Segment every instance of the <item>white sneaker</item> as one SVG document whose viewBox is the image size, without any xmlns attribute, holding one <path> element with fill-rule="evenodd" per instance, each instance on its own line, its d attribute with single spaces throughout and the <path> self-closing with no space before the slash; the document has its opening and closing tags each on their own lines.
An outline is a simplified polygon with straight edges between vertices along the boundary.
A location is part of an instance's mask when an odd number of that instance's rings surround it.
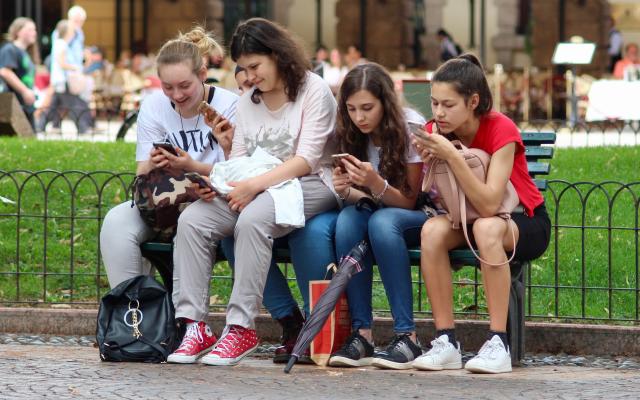
<svg viewBox="0 0 640 400">
<path fill-rule="evenodd" d="M 432 347 L 428 352 L 417 358 L 413 362 L 413 367 L 419 370 L 426 370 L 437 371 L 447 369 L 462 369 L 462 360 L 459 341 L 455 346 L 449 342 L 449 337 L 445 334 L 430 342 Z"/>
<path fill-rule="evenodd" d="M 510 351 L 505 347 L 502 341 L 498 335 L 494 335 L 490 340 L 486 341 L 479 351 L 477 355 L 466 363 L 465 369 L 472 372 L 481 373 L 504 373 L 512 371 Z"/>
</svg>

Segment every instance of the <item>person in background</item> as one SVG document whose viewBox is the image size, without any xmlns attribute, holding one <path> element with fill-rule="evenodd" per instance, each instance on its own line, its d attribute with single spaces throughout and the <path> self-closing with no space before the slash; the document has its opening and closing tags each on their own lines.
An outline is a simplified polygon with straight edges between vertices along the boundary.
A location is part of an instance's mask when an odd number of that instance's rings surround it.
<svg viewBox="0 0 640 400">
<path fill-rule="evenodd" d="M 614 73 L 616 63 L 622 59 L 622 54 L 624 43 L 623 37 L 619 30 L 615 27 L 615 19 L 612 17 L 609 18 L 610 26 L 608 37 L 608 47 L 607 51 L 609 58 L 608 72 Z"/>
<path fill-rule="evenodd" d="M 440 42 L 440 54 L 441 62 L 444 62 L 450 59 L 457 57 L 460 53 L 460 49 L 453 40 L 449 33 L 443 29 L 438 29 L 437 36 Z"/>
<path fill-rule="evenodd" d="M 342 56 L 340 52 L 337 48 L 333 48 L 330 53 L 329 62 L 324 68 L 323 78 L 326 80 L 335 96 L 338 92 L 338 90 L 344 78 L 348 72 L 348 68 L 343 64 Z"/>
<path fill-rule="evenodd" d="M 36 26 L 33 20 L 25 17 L 19 17 L 14 20 L 9 27 L 8 34 L 9 42 L 0 49 L 0 76 L 6 83 L 10 91 L 14 93 L 19 101 L 26 116 L 33 128 L 35 128 L 34 119 L 34 105 L 36 98 L 34 90 L 35 74 L 35 64 L 39 64 L 40 58 L 37 43 L 37 35 Z"/>
<path fill-rule="evenodd" d="M 368 60 L 363 57 L 361 48 L 355 44 L 351 44 L 347 49 L 345 56 L 345 60 L 347 64 L 348 69 L 352 69 L 357 66 L 368 62 Z"/>
<path fill-rule="evenodd" d="M 613 76 L 615 79 L 636 80 L 638 79 L 632 79 L 634 75 L 630 72 L 637 70 L 635 69 L 640 68 L 640 64 L 639 49 L 638 44 L 634 43 L 628 43 L 625 47 L 624 57 L 620 60 L 616 62 L 615 67 L 613 71 Z"/>
<path fill-rule="evenodd" d="M 234 75 L 240 95 L 242 95 L 246 92 L 250 90 L 253 86 L 247 75 L 246 70 L 240 66 L 236 66 Z"/>
<path fill-rule="evenodd" d="M 52 36 L 51 83 L 54 92 L 45 122 L 52 121 L 54 128 L 61 128 L 61 115 L 68 110 L 77 127 L 79 134 L 88 133 L 93 126 L 94 121 L 88 105 L 88 99 L 81 97 L 80 93 L 85 93 L 88 82 L 84 76 L 84 34 L 82 28 L 87 16 L 86 11 L 81 7 L 76 5 L 70 8 L 67 14 L 68 18 L 62 26 L 66 27 L 64 36 L 57 27 Z M 72 86 L 78 89 L 70 90 Z M 62 59 L 57 55 L 62 54 Z"/>
</svg>

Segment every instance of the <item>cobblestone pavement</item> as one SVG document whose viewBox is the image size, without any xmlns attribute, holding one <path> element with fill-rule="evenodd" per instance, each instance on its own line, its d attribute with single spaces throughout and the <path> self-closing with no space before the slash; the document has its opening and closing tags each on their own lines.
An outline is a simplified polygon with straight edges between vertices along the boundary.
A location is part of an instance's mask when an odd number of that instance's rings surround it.
<svg viewBox="0 0 640 400">
<path fill-rule="evenodd" d="M 514 399 L 637 399 L 640 382 L 640 373 L 635 367 L 623 368 L 615 367 L 603 368 L 567 365 L 570 361 L 558 361 L 564 358 L 577 358 L 569 356 L 529 357 L 533 359 L 554 357 L 554 362 L 565 365 L 538 365 L 531 362 L 509 374 L 497 376 L 470 374 L 462 370 L 438 372 L 400 371 L 384 371 L 373 368 L 335 369 L 301 365 L 296 365 L 289 376 L 282 372 L 283 365 L 274 365 L 269 359 L 269 345 L 261 346 L 262 353 L 246 360 L 236 367 L 220 368 L 197 365 L 147 364 L 129 363 L 105 363 L 100 361 L 89 337 L 77 338 L 0 335 L 0 399 L 33 399 L 44 398 L 67 399 L 148 399 L 347 399 L 385 397 L 389 399 L 433 398 Z"/>
</svg>

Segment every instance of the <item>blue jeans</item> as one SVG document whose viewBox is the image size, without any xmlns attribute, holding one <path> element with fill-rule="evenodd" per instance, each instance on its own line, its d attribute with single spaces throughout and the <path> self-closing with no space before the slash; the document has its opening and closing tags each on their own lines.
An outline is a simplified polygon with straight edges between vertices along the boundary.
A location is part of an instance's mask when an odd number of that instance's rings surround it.
<svg viewBox="0 0 640 400">
<path fill-rule="evenodd" d="M 336 254 L 339 259 L 361 240 L 368 239 L 370 250 L 365 258 L 362 271 L 352 277 L 347 287 L 347 294 L 353 329 L 370 329 L 372 324 L 372 296 L 373 262 L 375 258 L 389 302 L 394 322 L 394 332 L 401 333 L 416 331 L 413 316 L 413 294 L 411 278 L 411 269 L 407 246 L 415 246 L 420 244 L 420 231 L 427 218 L 423 211 L 405 209 L 392 207 L 379 209 L 373 212 L 365 209 L 358 210 L 353 206 L 348 206 L 340 212 L 336 226 Z"/>
<path fill-rule="evenodd" d="M 304 228 L 297 229 L 286 236 L 274 240 L 274 248 L 284 248 L 289 247 L 297 283 L 303 299 L 305 315 L 309 315 L 309 281 L 325 279 L 327 265 L 336 262 L 334 247 L 334 235 L 338 211 L 332 210 L 317 215 L 307 221 Z M 263 296 L 263 304 L 274 319 L 278 319 L 291 315 L 293 311 L 298 305 L 292 294 L 285 276 L 272 257 L 271 265 L 268 273 Z M 221 244 L 225 255 L 232 267 L 234 262 L 234 240 L 232 236 L 222 240 Z"/>
</svg>

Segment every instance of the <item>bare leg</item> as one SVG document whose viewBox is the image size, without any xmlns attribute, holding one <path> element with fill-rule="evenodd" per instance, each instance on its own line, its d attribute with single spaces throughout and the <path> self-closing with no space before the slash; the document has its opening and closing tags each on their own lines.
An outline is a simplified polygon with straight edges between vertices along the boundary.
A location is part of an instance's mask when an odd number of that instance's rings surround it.
<svg viewBox="0 0 640 400">
<path fill-rule="evenodd" d="M 426 285 L 428 297 L 431 304 L 436 330 L 454 328 L 453 307 L 453 297 L 452 276 L 448 251 L 462 245 L 465 241 L 461 231 L 452 229 L 451 222 L 444 216 L 438 216 L 428 220 L 422 228 L 421 237 L 421 269 Z"/>
<path fill-rule="evenodd" d="M 499 266 L 493 266 L 482 263 L 481 268 L 484 288 L 490 319 L 490 330 L 501 332 L 506 332 L 509 299 L 509 294 L 511 283 L 510 270 L 505 250 L 511 250 L 513 246 L 513 237 L 504 220 L 498 217 L 477 219 L 473 226 L 474 237 L 481 257 L 491 263 L 505 262 Z M 517 244 L 518 234 L 517 226 L 513 222 L 509 221 L 514 231 Z"/>
</svg>

